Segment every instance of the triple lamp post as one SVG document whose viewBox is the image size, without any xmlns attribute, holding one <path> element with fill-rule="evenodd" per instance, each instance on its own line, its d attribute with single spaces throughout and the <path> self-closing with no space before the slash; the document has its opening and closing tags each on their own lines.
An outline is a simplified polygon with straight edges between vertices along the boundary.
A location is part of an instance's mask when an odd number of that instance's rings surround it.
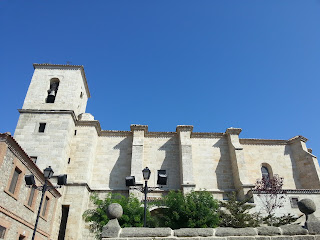
<svg viewBox="0 0 320 240">
<path fill-rule="evenodd" d="M 41 190 L 42 194 L 39 207 L 35 224 L 33 233 L 32 240 L 34 240 L 37 227 L 40 214 L 43 201 L 45 193 L 48 190 L 56 188 L 60 188 L 62 185 L 66 185 L 67 183 L 67 176 L 66 174 L 60 175 L 59 174 L 57 184 L 60 186 L 49 186 L 48 183 L 48 179 L 50 179 L 53 175 L 54 171 L 52 170 L 51 165 L 43 170 L 44 178 L 45 178 L 44 185 L 40 186 L 36 186 L 36 181 L 35 183 L 34 175 L 26 175 L 25 177 L 25 181 L 27 186 L 38 190 Z"/>
<path fill-rule="evenodd" d="M 144 193 L 144 227 L 146 227 L 146 219 L 147 199 L 147 193 L 161 188 L 161 186 L 167 184 L 167 177 L 166 170 L 158 170 L 158 175 L 157 184 L 160 185 L 162 185 L 159 187 L 148 187 L 148 184 L 147 184 L 150 177 L 151 173 L 150 169 L 147 167 L 142 170 L 143 178 L 145 182 L 145 186 L 144 187 L 140 187 L 136 186 L 135 180 L 135 176 L 130 176 L 126 177 L 126 186 L 131 187 L 133 187 L 130 189 L 135 189 L 140 191 L 140 192 Z"/>
</svg>

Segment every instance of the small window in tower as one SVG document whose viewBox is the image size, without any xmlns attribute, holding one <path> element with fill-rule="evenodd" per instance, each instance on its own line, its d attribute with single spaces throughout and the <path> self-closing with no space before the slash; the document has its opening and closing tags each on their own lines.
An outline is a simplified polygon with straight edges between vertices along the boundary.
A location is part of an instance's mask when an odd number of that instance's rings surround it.
<svg viewBox="0 0 320 240">
<path fill-rule="evenodd" d="M 68 158 L 68 164 L 70 164 L 71 160 L 71 158 Z"/>
<path fill-rule="evenodd" d="M 50 89 L 46 92 L 48 92 L 48 97 L 47 95 L 46 103 L 54 103 L 55 101 L 56 96 L 58 91 L 59 83 L 59 79 L 55 78 L 54 78 L 50 80 Z"/>
<path fill-rule="evenodd" d="M 80 98 L 83 98 L 83 92 L 80 93 Z"/>
<path fill-rule="evenodd" d="M 77 135 L 77 130 L 75 130 L 74 133 L 74 135 Z"/>
<path fill-rule="evenodd" d="M 40 123 L 39 126 L 39 131 L 40 133 L 44 133 L 46 125 L 46 123 Z"/>
</svg>

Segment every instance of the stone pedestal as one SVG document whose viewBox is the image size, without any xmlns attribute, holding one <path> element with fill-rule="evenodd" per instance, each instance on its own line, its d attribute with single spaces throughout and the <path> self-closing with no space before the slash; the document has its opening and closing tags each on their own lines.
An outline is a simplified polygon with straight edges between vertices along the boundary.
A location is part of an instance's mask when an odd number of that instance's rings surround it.
<svg viewBox="0 0 320 240">
<path fill-rule="evenodd" d="M 316 235 L 320 234 L 320 220 L 315 217 L 313 213 L 316 211 L 316 206 L 314 202 L 310 199 L 303 199 L 298 202 L 298 204 L 299 210 L 306 215 L 306 217 L 305 228 L 308 229 L 310 235 L 311 234 L 316 234 Z"/>
<path fill-rule="evenodd" d="M 121 205 L 116 203 L 113 203 L 109 205 L 107 209 L 107 215 L 109 219 L 110 219 L 108 223 L 103 227 L 101 237 L 104 238 L 118 238 L 121 228 L 120 226 L 117 218 L 119 218 L 122 216 L 123 212 L 122 206 Z"/>
</svg>

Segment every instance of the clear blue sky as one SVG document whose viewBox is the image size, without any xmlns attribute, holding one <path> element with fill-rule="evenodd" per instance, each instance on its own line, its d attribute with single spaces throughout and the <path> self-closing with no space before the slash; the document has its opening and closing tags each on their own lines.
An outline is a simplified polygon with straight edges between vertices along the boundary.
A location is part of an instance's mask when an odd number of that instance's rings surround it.
<svg viewBox="0 0 320 240">
<path fill-rule="evenodd" d="M 139 1 L 79 1 L 18 1 L 0 0 L 0 66 L 1 88 L 0 101 L 1 105 L 0 132 L 14 131 L 19 115 L 17 109 L 21 108 L 33 71 L 32 63 L 43 63 L 66 64 L 68 60 L 73 64 L 84 65 L 92 97 L 89 101 L 87 109 L 100 122 L 103 129 L 120 130 L 129 130 L 130 124 L 148 124 L 150 131 L 174 131 L 178 124 L 192 124 L 196 132 L 224 132 L 227 127 L 241 127 L 243 131 L 240 136 L 246 138 L 286 139 L 302 134 L 309 139 L 307 146 L 320 157 L 319 96 L 320 72 L 320 0 L 269 0 L 187 1 Z"/>
</svg>

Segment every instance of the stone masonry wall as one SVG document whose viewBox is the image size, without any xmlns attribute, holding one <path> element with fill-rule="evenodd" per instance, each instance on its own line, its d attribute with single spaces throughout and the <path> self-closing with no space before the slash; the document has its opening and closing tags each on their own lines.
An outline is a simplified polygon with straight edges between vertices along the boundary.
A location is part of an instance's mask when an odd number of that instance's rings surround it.
<svg viewBox="0 0 320 240">
<path fill-rule="evenodd" d="M 8 234 L 6 239 L 17 239 L 19 234 L 31 237 L 41 197 L 41 192 L 37 190 L 35 192 L 34 201 L 30 208 L 27 204 L 31 189 L 25 186 L 24 175 L 33 174 L 25 164 L 19 160 L 20 156 L 13 153 L 9 147 L 7 150 L 0 161 L 0 226 L 2 221 L 9 223 Z M 51 190 L 46 192 L 45 196 L 49 196 L 48 211 L 45 217 L 40 216 L 38 225 L 38 229 L 42 234 L 37 233 L 37 239 L 49 239 L 49 236 L 56 237 L 51 235 L 52 226 L 55 215 L 56 198 L 52 195 Z M 13 171 L 17 167 L 22 171 L 19 177 L 14 194 L 13 194 L 8 191 L 11 182 Z M 42 185 L 39 179 L 35 175 L 36 185 Z M 1 142 L 2 147 L 4 142 Z"/>
<path fill-rule="evenodd" d="M 196 186 L 196 190 L 202 190 L 206 189 L 208 191 L 218 192 L 222 190 L 234 190 L 234 186 L 232 172 L 227 139 L 224 137 L 215 138 L 211 137 L 203 138 L 194 138 L 196 137 L 192 138 L 191 137 L 192 143 L 193 161 L 194 175 Z M 222 199 L 222 195 L 219 195 L 219 199 Z"/>
<path fill-rule="evenodd" d="M 148 183 L 150 187 L 151 186 L 157 186 L 157 170 L 166 170 L 168 178 L 166 187 L 164 186 L 163 190 L 176 190 L 180 189 L 180 184 L 179 157 L 179 142 L 177 136 L 167 137 L 161 136 L 159 137 L 145 137 L 144 142 L 144 157 L 143 168 L 148 167 L 151 171 L 151 175 Z"/>
<path fill-rule="evenodd" d="M 320 203 L 320 193 L 312 193 L 314 194 L 308 193 L 289 193 L 285 195 L 282 196 L 284 197 L 283 202 L 283 207 L 280 208 L 275 210 L 275 215 L 278 216 L 282 216 L 289 213 L 298 217 L 302 215 L 297 206 L 292 204 L 292 198 L 295 198 L 299 200 L 299 201 L 306 198 L 313 200 L 316 203 Z M 254 199 L 255 208 L 252 209 L 251 212 L 259 212 L 263 215 L 267 214 L 266 213 L 263 209 L 261 198 L 255 194 L 253 195 Z M 316 217 L 320 219 L 320 211 L 316 211 L 314 214 Z M 303 222 L 305 221 L 305 217 L 303 216 L 296 222 Z"/>
<path fill-rule="evenodd" d="M 307 230 L 298 225 L 287 225 L 280 227 L 269 227 L 247 228 L 215 228 L 217 229 L 209 228 L 188 228 L 173 230 L 169 228 L 125 228 L 121 229 L 118 238 L 114 238 L 102 237 L 102 240 L 139 240 L 137 239 L 151 240 L 155 239 L 162 240 L 166 239 L 187 240 L 320 240 L 320 235 L 310 235 Z"/>
<path fill-rule="evenodd" d="M 132 136 L 103 136 L 99 137 L 96 149 L 95 157 L 92 172 L 93 170 L 92 178 L 90 183 L 90 187 L 95 190 L 129 190 L 125 185 L 125 177 L 130 175 L 131 158 L 131 154 Z"/>
<path fill-rule="evenodd" d="M 71 149 L 67 166 L 68 182 L 71 183 L 75 182 L 80 183 L 91 183 L 92 176 L 96 174 L 93 170 L 94 162 L 95 159 L 98 141 L 98 137 L 95 128 L 93 127 L 80 126 L 75 128 L 76 133 L 74 133 L 71 142 Z"/>
<path fill-rule="evenodd" d="M 292 189 L 299 188 L 300 185 L 297 178 L 296 180 L 294 174 L 296 170 L 293 157 L 289 145 L 275 145 L 257 144 L 253 145 L 246 144 L 242 144 L 244 150 L 244 154 L 247 168 L 250 173 L 248 177 L 250 182 L 254 184 L 257 179 L 261 179 L 261 172 L 260 170 L 263 163 L 269 164 L 272 170 L 273 174 L 278 174 L 279 176 L 284 178 L 284 184 L 283 188 L 288 189 Z"/>
<path fill-rule="evenodd" d="M 70 68 L 66 67 L 63 69 L 56 66 L 56 69 L 42 68 L 36 68 L 33 75 L 22 109 L 54 110 L 74 110 L 76 117 L 81 113 L 85 112 L 88 96 L 86 91 L 82 74 L 80 68 Z M 60 82 L 59 86 L 54 103 L 46 103 L 46 99 L 48 94 L 47 90 L 51 89 L 50 88 L 50 80 L 53 78 L 58 78 Z"/>
<path fill-rule="evenodd" d="M 75 123 L 70 114 L 66 114 L 24 113 L 20 115 L 19 120 L 15 132 L 15 138 L 26 152 L 27 152 L 29 156 L 34 156 L 38 157 L 37 164 L 40 169 L 43 169 L 50 165 L 56 174 L 61 174 L 66 173 L 66 169 L 70 152 L 70 143 L 71 139 L 74 134 Z M 38 131 L 39 127 L 39 123 L 46 123 L 45 131 L 42 133 Z"/>
</svg>

